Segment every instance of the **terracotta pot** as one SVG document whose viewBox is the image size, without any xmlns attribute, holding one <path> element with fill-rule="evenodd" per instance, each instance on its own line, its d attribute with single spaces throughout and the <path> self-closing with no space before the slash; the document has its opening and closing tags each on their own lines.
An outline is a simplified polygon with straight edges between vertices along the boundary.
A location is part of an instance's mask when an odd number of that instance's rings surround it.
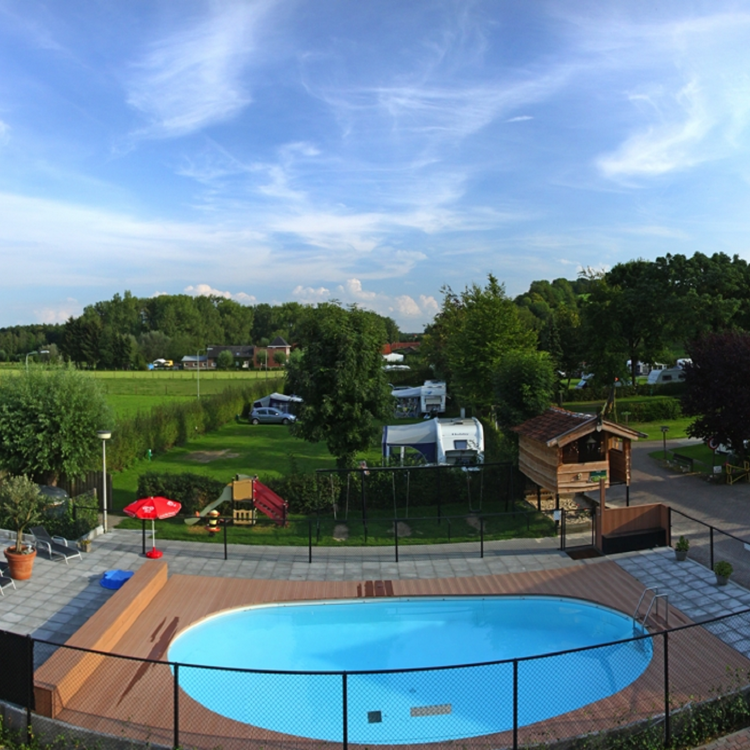
<svg viewBox="0 0 750 750">
<path fill-rule="evenodd" d="M 9 572 L 10 577 L 15 580 L 26 580 L 30 578 L 32 574 L 33 564 L 37 553 L 34 548 L 30 554 L 20 554 L 13 551 L 16 548 L 5 548 L 4 554 L 8 562 Z"/>
</svg>

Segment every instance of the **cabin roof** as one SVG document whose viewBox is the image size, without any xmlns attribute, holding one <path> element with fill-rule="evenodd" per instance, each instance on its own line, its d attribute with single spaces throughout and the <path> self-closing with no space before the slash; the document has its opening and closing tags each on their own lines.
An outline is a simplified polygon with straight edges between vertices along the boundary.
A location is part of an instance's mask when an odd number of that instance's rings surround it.
<svg viewBox="0 0 750 750">
<path fill-rule="evenodd" d="M 518 434 L 533 440 L 545 443 L 548 447 L 561 446 L 597 430 L 597 426 L 609 434 L 634 440 L 647 435 L 622 425 L 600 418 L 596 415 L 574 412 L 558 407 L 550 407 L 547 411 L 513 428 Z"/>
</svg>

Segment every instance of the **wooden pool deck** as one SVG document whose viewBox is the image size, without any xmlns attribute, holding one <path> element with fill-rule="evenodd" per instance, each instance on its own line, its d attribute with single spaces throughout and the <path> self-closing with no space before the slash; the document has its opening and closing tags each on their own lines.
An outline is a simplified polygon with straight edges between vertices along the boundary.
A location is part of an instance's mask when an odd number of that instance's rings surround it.
<svg viewBox="0 0 750 750">
<path fill-rule="evenodd" d="M 90 634 L 70 639 L 80 646 L 101 626 L 115 634 L 106 650 L 120 655 L 164 661 L 171 638 L 184 628 L 213 613 L 242 606 L 264 603 L 356 598 L 360 596 L 427 596 L 533 594 L 574 597 L 600 603 L 632 615 L 644 586 L 610 560 L 598 560 L 570 568 L 501 575 L 454 578 L 381 581 L 297 581 L 255 580 L 171 575 L 135 617 L 118 614 L 117 597 L 135 597 L 129 583 L 110 600 L 114 605 L 101 615 L 110 622 L 88 621 Z M 168 666 L 107 657 L 87 664 L 85 679 L 75 679 L 53 712 L 57 719 L 91 730 L 165 746 L 173 745 L 173 676 Z M 538 724 L 519 728 L 519 744 L 546 743 L 662 715 L 664 702 L 663 637 L 654 638 L 654 656 L 644 673 L 627 688 L 603 700 Z M 712 696 L 719 687 L 728 685 L 728 671 L 750 675 L 750 661 L 699 626 L 669 636 L 670 694 L 673 707 Z M 288 736 L 253 727 L 217 715 L 181 692 L 179 702 L 179 741 L 182 747 L 209 748 L 269 747 L 310 749 L 333 743 Z M 78 668 L 74 653 L 63 648 L 37 672 L 37 684 L 51 684 Z M 467 747 L 498 748 L 513 745 L 510 731 L 461 741 Z M 670 607 L 668 624 L 673 627 L 691 622 L 680 611 Z M 142 579 L 163 578 L 162 569 L 148 568 L 166 562 L 145 563 Z M 279 695 L 279 711 L 295 711 L 293 699 Z M 272 649 L 273 644 L 247 643 L 247 649 Z M 587 679 L 585 674 L 571 675 L 571 682 Z M 128 619 L 127 628 L 118 625 L 120 616 Z M 210 658 L 210 642 L 205 647 Z"/>
</svg>

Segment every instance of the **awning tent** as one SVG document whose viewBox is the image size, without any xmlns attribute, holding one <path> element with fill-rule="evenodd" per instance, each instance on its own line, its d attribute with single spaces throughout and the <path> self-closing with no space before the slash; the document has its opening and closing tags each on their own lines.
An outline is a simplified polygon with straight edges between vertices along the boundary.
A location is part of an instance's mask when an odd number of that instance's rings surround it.
<svg viewBox="0 0 750 750">
<path fill-rule="evenodd" d="M 431 420 L 410 425 L 384 426 L 382 442 L 383 455 L 388 457 L 393 449 L 399 449 L 403 447 L 409 447 L 415 449 L 423 455 L 427 463 L 435 463 L 437 459 L 437 443 L 436 420 Z"/>
</svg>

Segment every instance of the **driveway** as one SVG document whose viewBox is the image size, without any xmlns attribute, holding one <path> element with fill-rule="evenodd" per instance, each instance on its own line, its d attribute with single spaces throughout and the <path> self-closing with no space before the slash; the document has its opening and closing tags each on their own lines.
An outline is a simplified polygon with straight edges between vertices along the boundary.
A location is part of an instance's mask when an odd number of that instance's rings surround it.
<svg viewBox="0 0 750 750">
<path fill-rule="evenodd" d="M 647 455 L 659 450 L 662 446 L 657 440 L 633 444 L 633 467 L 630 491 L 630 505 L 665 503 L 678 512 L 672 514 L 672 527 L 673 539 L 683 534 L 691 541 L 689 556 L 706 565 L 710 565 L 710 552 L 711 532 L 709 527 L 714 527 L 714 561 L 727 560 L 735 567 L 733 579 L 750 589 L 750 553 L 742 542 L 750 543 L 750 483 L 744 480 L 733 485 L 709 482 L 701 475 L 680 472 Z M 624 486 L 616 486 L 607 491 L 607 503 L 617 507 L 624 507 L 626 494 Z M 693 441 L 667 441 L 667 450 L 677 450 Z M 720 533 L 719 529 L 730 533 L 743 541 L 732 539 Z M 682 516 L 680 512 L 706 524 L 697 523 Z"/>
</svg>

